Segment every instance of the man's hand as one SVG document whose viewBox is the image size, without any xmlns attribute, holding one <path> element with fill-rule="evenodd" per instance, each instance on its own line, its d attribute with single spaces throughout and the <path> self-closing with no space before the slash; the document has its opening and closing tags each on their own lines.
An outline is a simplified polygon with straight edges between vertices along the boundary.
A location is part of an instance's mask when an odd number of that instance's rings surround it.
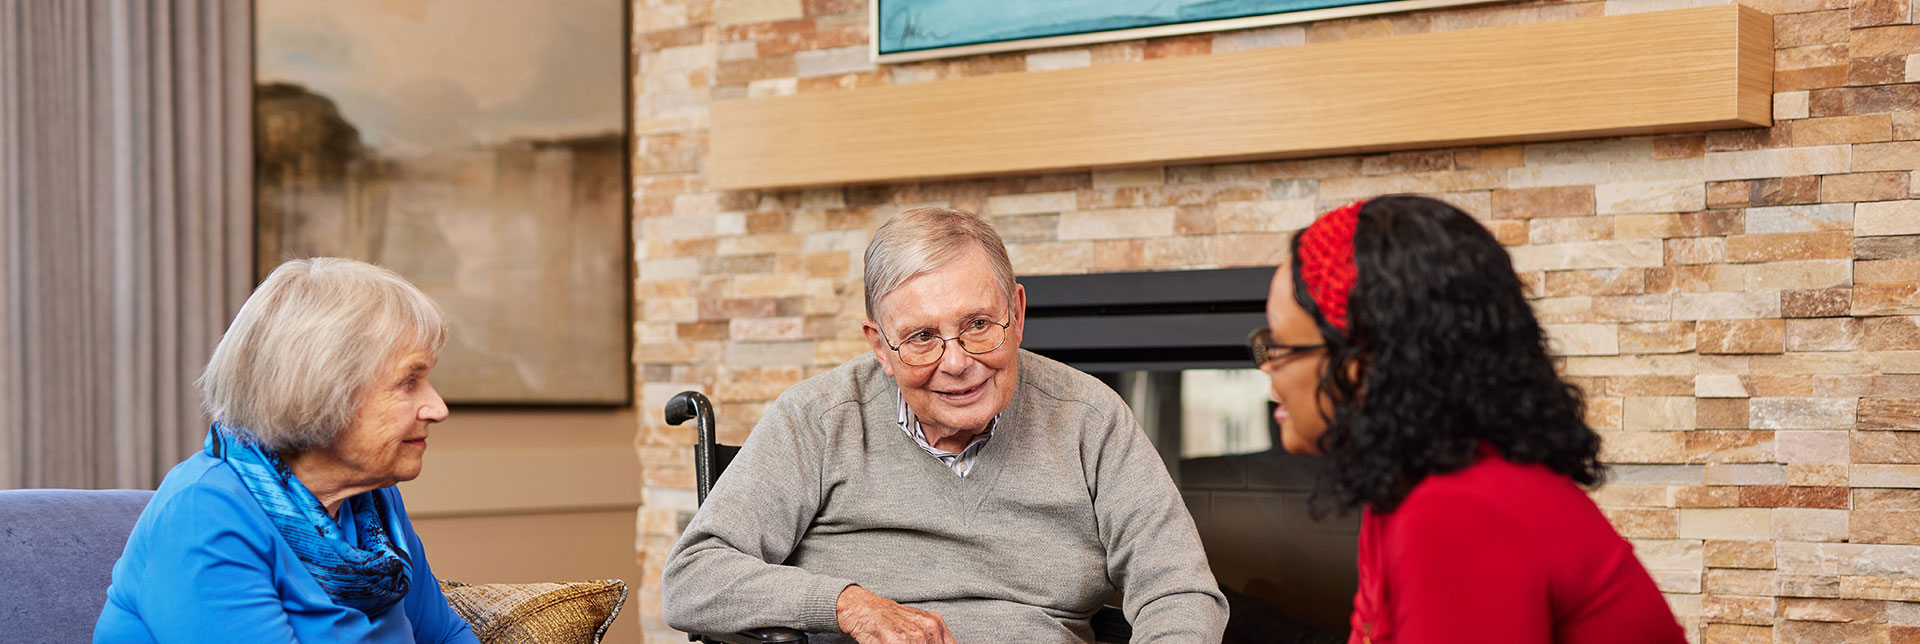
<svg viewBox="0 0 1920 644">
<path fill-rule="evenodd" d="M 836 614 L 841 630 L 861 644 L 956 644 L 942 617 L 935 613 L 902 605 L 873 593 L 857 585 L 850 585 L 843 590 L 837 600 Z"/>
</svg>

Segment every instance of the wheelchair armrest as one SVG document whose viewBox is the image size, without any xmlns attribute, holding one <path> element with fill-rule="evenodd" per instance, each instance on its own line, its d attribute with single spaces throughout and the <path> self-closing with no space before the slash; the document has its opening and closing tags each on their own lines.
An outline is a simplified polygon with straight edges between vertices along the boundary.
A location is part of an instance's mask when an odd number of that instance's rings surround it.
<svg viewBox="0 0 1920 644">
<path fill-rule="evenodd" d="M 769 627 L 728 634 L 693 634 L 692 639 L 696 641 L 732 644 L 804 644 L 806 637 L 803 632 L 783 627 Z"/>
</svg>

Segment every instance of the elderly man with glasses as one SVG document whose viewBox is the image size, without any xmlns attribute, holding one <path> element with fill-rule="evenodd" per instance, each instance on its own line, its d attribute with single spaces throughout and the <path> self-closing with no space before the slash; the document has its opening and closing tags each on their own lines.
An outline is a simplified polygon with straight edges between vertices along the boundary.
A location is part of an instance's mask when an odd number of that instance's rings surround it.
<svg viewBox="0 0 1920 644">
<path fill-rule="evenodd" d="M 1093 641 L 1088 619 L 1117 591 L 1136 642 L 1220 642 L 1228 606 L 1208 567 L 1193 521 L 1153 447 L 1119 397 L 1095 378 L 1019 348 L 1027 299 L 996 231 L 973 213 L 922 207 L 896 215 L 876 231 L 865 257 L 866 315 L 861 329 L 873 351 L 791 388 L 772 404 L 667 559 L 662 593 L 667 624 L 683 630 L 719 633 L 778 625 L 817 633 L 812 642 L 1061 643 Z"/>
</svg>

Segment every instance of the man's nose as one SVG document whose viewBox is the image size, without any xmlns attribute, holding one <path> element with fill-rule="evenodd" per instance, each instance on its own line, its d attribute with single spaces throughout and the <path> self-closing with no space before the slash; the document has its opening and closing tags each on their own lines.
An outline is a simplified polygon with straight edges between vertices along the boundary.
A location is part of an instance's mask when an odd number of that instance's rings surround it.
<svg viewBox="0 0 1920 644">
<path fill-rule="evenodd" d="M 952 374 L 958 374 L 966 370 L 976 359 L 974 355 L 964 350 L 958 337 L 943 340 L 943 352 L 939 362 L 941 371 Z"/>
</svg>

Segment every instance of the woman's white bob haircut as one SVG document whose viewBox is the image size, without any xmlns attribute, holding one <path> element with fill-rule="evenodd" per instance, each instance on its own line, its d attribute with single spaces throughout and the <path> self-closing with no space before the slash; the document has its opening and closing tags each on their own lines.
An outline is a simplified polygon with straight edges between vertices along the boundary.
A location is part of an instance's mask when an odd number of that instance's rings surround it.
<svg viewBox="0 0 1920 644">
<path fill-rule="evenodd" d="M 423 349 L 436 357 L 446 340 L 444 317 L 438 305 L 419 289 L 389 269 L 351 259 L 313 258 L 291 260 L 277 267 L 250 296 L 215 349 L 199 382 L 205 410 L 222 426 L 248 431 L 266 447 L 284 454 L 303 452 L 329 445 L 352 422 L 371 383 L 402 353 Z"/>
</svg>

